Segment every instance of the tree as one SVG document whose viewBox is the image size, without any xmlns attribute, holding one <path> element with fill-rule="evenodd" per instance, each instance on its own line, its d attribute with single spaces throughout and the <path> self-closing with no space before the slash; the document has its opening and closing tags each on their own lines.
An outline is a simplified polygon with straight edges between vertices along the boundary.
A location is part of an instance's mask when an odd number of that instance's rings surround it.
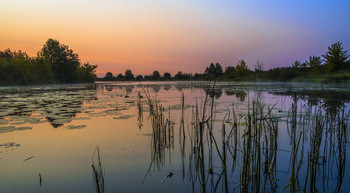
<svg viewBox="0 0 350 193">
<path fill-rule="evenodd" d="M 160 79 L 160 75 L 159 71 L 155 70 L 152 74 L 153 81 L 154 80 L 159 80 Z"/>
<path fill-rule="evenodd" d="M 137 75 L 135 79 L 138 81 L 140 81 L 144 78 L 143 77 L 142 75 L 138 75 L 138 77 Z"/>
<path fill-rule="evenodd" d="M 216 72 L 214 63 L 211 63 L 208 68 L 207 66 L 204 73 L 206 74 L 210 74 L 215 75 L 215 70 Z"/>
<path fill-rule="evenodd" d="M 292 65 L 293 68 L 301 68 L 302 65 L 300 61 L 296 60 Z"/>
<path fill-rule="evenodd" d="M 219 63 L 216 63 L 215 68 L 215 76 L 218 77 L 222 75 L 223 73 L 223 69 Z"/>
<path fill-rule="evenodd" d="M 48 39 L 48 40 L 44 45 L 42 49 L 38 53 L 38 57 L 47 57 L 50 62 L 52 66 L 52 71 L 56 80 L 56 81 L 66 83 L 72 82 L 76 82 L 78 78 L 77 77 L 76 73 L 80 65 L 80 61 L 78 55 L 79 54 L 74 53 L 72 49 L 69 49 L 69 47 L 63 44 L 60 44 L 59 41 L 52 39 Z"/>
<path fill-rule="evenodd" d="M 310 56 L 308 61 L 306 61 L 304 62 L 306 66 L 306 67 L 310 68 L 313 74 L 319 74 L 321 70 L 321 67 L 322 61 L 321 57 L 317 56 Z"/>
<path fill-rule="evenodd" d="M 347 50 L 344 50 L 342 46 L 342 42 L 339 42 L 339 41 L 328 47 L 328 52 L 321 56 L 324 58 L 325 64 L 325 66 L 324 64 L 327 73 L 330 73 L 339 70 L 345 69 L 347 64 L 347 59 L 348 61 L 349 55 L 347 54 Z"/>
<path fill-rule="evenodd" d="M 210 67 L 206 67 L 205 72 L 204 72 L 210 80 L 211 79 L 214 77 L 218 77 L 222 75 L 223 74 L 223 70 L 220 64 L 218 63 L 217 62 L 214 66 L 214 63 L 212 63 L 208 66 Z"/>
<path fill-rule="evenodd" d="M 231 79 L 235 78 L 236 68 L 232 66 L 227 66 L 229 67 L 226 67 L 224 74 L 226 78 Z"/>
<path fill-rule="evenodd" d="M 122 73 L 120 73 L 116 76 L 116 80 L 119 81 L 123 81 L 124 79 L 124 77 Z"/>
<path fill-rule="evenodd" d="M 129 70 L 129 69 L 125 71 L 125 78 L 124 76 L 125 80 L 129 81 L 134 80 L 134 76 L 131 70 Z"/>
<path fill-rule="evenodd" d="M 169 72 L 165 72 L 163 76 L 165 80 L 170 80 L 171 78 L 171 74 Z"/>
<path fill-rule="evenodd" d="M 112 73 L 113 72 L 107 72 L 104 78 L 104 80 L 109 81 L 113 81 L 115 78 Z"/>
<path fill-rule="evenodd" d="M 313 68 L 321 66 L 322 62 L 322 61 L 321 57 L 317 56 L 310 56 L 308 61 L 304 62 L 306 63 L 308 67 Z"/>
<path fill-rule="evenodd" d="M 178 71 L 178 73 L 174 76 L 175 80 L 182 80 L 183 73 L 181 72 L 183 71 Z"/>
<path fill-rule="evenodd" d="M 79 82 L 90 83 L 95 81 L 97 77 L 96 74 L 96 70 L 97 66 L 95 65 L 90 65 L 89 63 L 85 63 L 77 69 L 77 73 Z"/>
<path fill-rule="evenodd" d="M 262 72 L 264 69 L 264 65 L 261 61 L 257 61 L 257 62 L 254 68 L 255 72 Z"/>
<path fill-rule="evenodd" d="M 236 75 L 241 78 L 242 77 L 244 77 L 247 73 L 249 70 L 249 69 L 246 64 L 246 63 L 243 59 L 241 60 L 240 60 L 236 66 Z"/>
<path fill-rule="evenodd" d="M 12 52 L 9 48 L 5 50 L 0 52 L 0 85 L 10 85 L 23 84 L 21 85 L 30 84 L 34 84 L 53 83 L 53 75 L 50 62 L 44 57 L 31 57 L 25 52 L 19 51 L 21 50 Z"/>
</svg>

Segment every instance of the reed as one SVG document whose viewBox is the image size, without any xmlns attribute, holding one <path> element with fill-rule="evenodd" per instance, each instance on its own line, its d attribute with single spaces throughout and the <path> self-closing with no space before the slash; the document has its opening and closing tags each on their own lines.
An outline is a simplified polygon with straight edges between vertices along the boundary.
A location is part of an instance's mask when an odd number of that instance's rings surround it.
<svg viewBox="0 0 350 193">
<path fill-rule="evenodd" d="M 92 158 L 92 163 L 93 177 L 93 181 L 95 189 L 97 193 L 104 193 L 105 186 L 104 183 L 104 171 L 102 167 L 101 159 L 100 154 L 100 149 L 98 145 L 94 151 Z"/>
</svg>

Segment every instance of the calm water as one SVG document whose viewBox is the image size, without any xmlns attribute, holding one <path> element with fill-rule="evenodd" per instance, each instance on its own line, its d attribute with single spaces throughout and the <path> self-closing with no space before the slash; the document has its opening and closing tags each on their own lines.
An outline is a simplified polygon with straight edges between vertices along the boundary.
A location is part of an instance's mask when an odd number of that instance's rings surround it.
<svg viewBox="0 0 350 193">
<path fill-rule="evenodd" d="M 18 193 L 27 192 L 75 192 L 96 192 L 93 181 L 92 163 L 97 161 L 93 156 L 96 146 L 100 147 L 101 161 L 105 174 L 105 192 L 266 192 L 292 191 L 350 192 L 349 149 L 349 118 L 350 86 L 333 84 L 273 83 L 217 83 L 214 89 L 204 82 L 144 82 L 116 83 L 111 82 L 92 85 L 62 85 L 0 88 L 0 192 Z M 153 103 L 150 108 L 148 95 Z"/>
</svg>

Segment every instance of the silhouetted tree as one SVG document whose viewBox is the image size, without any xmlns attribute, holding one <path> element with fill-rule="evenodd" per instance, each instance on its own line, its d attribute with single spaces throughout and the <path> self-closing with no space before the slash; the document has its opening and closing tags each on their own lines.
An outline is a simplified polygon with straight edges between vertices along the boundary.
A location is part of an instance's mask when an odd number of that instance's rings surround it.
<svg viewBox="0 0 350 193">
<path fill-rule="evenodd" d="M 144 78 L 143 77 L 142 75 L 138 75 L 138 77 L 137 75 L 135 79 L 138 81 L 140 81 Z"/>
<path fill-rule="evenodd" d="M 216 72 L 214 63 L 211 63 L 208 68 L 207 66 L 204 73 L 206 74 L 210 74 L 215 75 L 215 71 Z"/>
<path fill-rule="evenodd" d="M 302 63 L 300 61 L 296 60 L 292 65 L 293 68 L 301 68 L 302 64 L 301 66 Z"/>
<path fill-rule="evenodd" d="M 48 58 L 52 66 L 52 71 L 54 75 L 56 80 L 59 82 L 74 82 L 78 81 L 77 78 L 78 80 L 76 73 L 79 67 L 80 63 L 79 59 L 78 54 L 74 53 L 72 49 L 69 49 L 69 47 L 63 44 L 60 44 L 59 41 L 53 39 L 49 39 L 44 45 L 42 49 L 38 52 L 38 56 L 40 57 L 44 57 Z"/>
<path fill-rule="evenodd" d="M 124 79 L 124 77 L 122 73 L 120 73 L 116 76 L 116 80 L 119 81 L 123 81 Z"/>
<path fill-rule="evenodd" d="M 0 85 L 5 85 L 28 84 L 34 84 L 51 83 L 53 80 L 53 75 L 50 62 L 44 57 L 35 57 L 33 58 L 29 57 L 27 53 L 21 51 L 17 51 L 13 52 L 9 49 L 4 50 L 0 52 Z"/>
<path fill-rule="evenodd" d="M 249 70 L 247 66 L 245 61 L 243 59 L 239 61 L 236 67 L 236 73 L 237 77 L 241 77 L 240 78 L 245 76 Z"/>
<path fill-rule="evenodd" d="M 155 80 L 159 80 L 160 79 L 160 75 L 159 71 L 155 70 L 152 74 L 152 79 Z"/>
<path fill-rule="evenodd" d="M 115 78 L 112 73 L 113 72 L 107 72 L 104 78 L 104 80 L 109 81 L 113 81 Z"/>
<path fill-rule="evenodd" d="M 305 61 L 305 63 L 307 67 L 311 68 L 312 73 L 315 74 L 319 74 L 321 70 L 322 61 L 321 57 L 317 56 L 310 56 L 308 61 Z"/>
<path fill-rule="evenodd" d="M 327 73 L 330 73 L 335 71 L 344 69 L 346 68 L 347 60 L 349 57 L 348 53 L 347 55 L 347 50 L 344 50 L 342 46 L 342 42 L 337 42 L 335 43 L 329 47 L 327 53 L 321 56 L 324 58 L 325 64 L 325 68 Z"/>
<path fill-rule="evenodd" d="M 254 68 L 255 72 L 259 72 L 257 73 L 263 72 L 264 68 L 264 64 L 260 61 L 257 61 L 257 62 Z"/>
<path fill-rule="evenodd" d="M 227 66 L 229 67 L 226 67 L 224 74 L 226 78 L 231 79 L 235 78 L 235 74 L 236 70 L 235 67 L 231 66 Z"/>
<path fill-rule="evenodd" d="M 97 66 L 95 65 L 91 65 L 88 63 L 83 64 L 85 65 L 79 66 L 79 68 L 77 70 L 77 74 L 79 82 L 83 82 L 90 83 L 95 81 L 97 77 L 96 74 L 96 70 Z"/>
<path fill-rule="evenodd" d="M 219 63 L 216 63 L 215 68 L 215 76 L 218 77 L 222 75 L 223 73 L 223 69 Z"/>
<path fill-rule="evenodd" d="M 208 77 L 217 77 L 222 75 L 223 74 L 223 70 L 220 64 L 218 63 L 217 62 L 214 66 L 214 63 L 212 63 L 209 65 L 210 66 L 206 68 L 204 73 L 208 75 Z"/>
<path fill-rule="evenodd" d="M 131 70 L 130 71 L 129 69 L 125 71 L 125 77 L 124 77 L 126 81 L 129 81 L 134 80 L 134 76 Z"/>
<path fill-rule="evenodd" d="M 182 71 L 180 71 L 174 76 L 175 80 L 181 80 L 182 78 L 182 74 L 183 76 Z"/>
<path fill-rule="evenodd" d="M 171 74 L 169 72 L 165 72 L 163 76 L 165 80 L 170 80 L 171 78 Z"/>
</svg>

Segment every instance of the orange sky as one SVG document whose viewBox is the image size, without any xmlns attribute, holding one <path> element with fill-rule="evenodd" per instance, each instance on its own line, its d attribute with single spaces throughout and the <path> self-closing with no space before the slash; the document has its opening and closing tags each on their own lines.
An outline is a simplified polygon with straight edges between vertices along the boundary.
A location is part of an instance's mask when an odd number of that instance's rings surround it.
<svg viewBox="0 0 350 193">
<path fill-rule="evenodd" d="M 284 18 L 291 23 L 285 24 L 284 20 L 272 15 L 274 17 L 259 17 L 260 8 L 252 7 L 251 11 L 242 11 L 238 2 L 234 3 L 227 1 L 216 3 L 209 1 L 194 2 L 181 0 L 177 1 L 143 0 L 134 1 L 118 0 L 69 0 L 44 0 L 13 0 L 0 2 L 0 50 L 8 48 L 25 51 L 31 55 L 35 55 L 48 38 L 54 38 L 67 45 L 77 53 L 82 61 L 98 65 L 98 74 L 104 74 L 109 71 L 117 73 L 130 69 L 136 74 L 150 74 L 154 70 L 158 70 L 162 73 L 167 71 L 173 74 L 180 70 L 184 72 L 203 72 L 206 66 L 213 62 L 220 62 L 223 66 L 234 65 L 239 60 L 244 58 L 251 68 L 258 59 L 269 65 L 267 67 L 287 65 L 300 57 L 307 57 L 325 50 L 331 41 L 322 42 L 323 49 L 313 49 L 312 45 L 319 44 L 318 38 L 323 38 L 322 34 L 316 34 L 312 32 L 312 27 L 297 22 L 292 19 Z M 305 55 L 305 49 L 310 52 Z"/>
</svg>

